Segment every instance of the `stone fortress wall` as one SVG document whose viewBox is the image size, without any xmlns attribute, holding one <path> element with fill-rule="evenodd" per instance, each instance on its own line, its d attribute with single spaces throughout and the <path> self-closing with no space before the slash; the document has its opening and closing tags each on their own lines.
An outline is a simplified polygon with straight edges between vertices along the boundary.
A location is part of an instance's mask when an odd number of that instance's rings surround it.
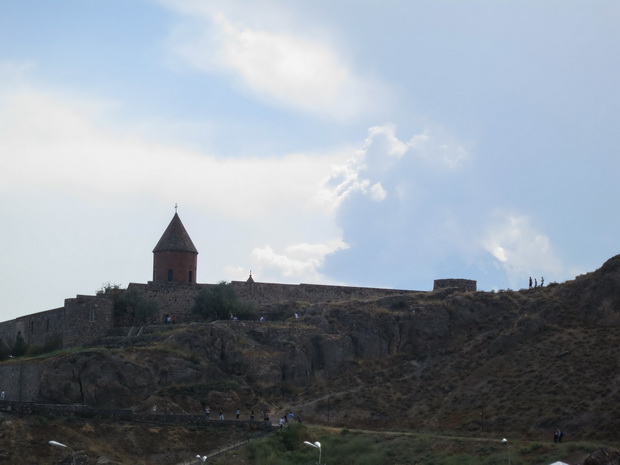
<svg viewBox="0 0 620 465">
<path fill-rule="evenodd" d="M 17 338 L 21 336 L 26 344 L 37 346 L 55 344 L 63 348 L 84 346 L 103 336 L 114 327 L 113 300 L 103 295 L 95 296 L 78 295 L 74 298 L 65 299 L 63 307 L 27 315 L 16 319 L 0 323 L 0 339 L 9 349 L 14 346 Z M 297 300 L 311 302 L 320 302 L 377 297 L 415 291 L 304 284 L 249 283 L 241 281 L 233 281 L 232 284 L 239 298 L 254 302 L 259 305 L 266 305 Z M 203 288 L 216 285 L 170 282 L 150 282 L 146 283 L 129 283 L 128 288 L 137 288 L 145 299 L 157 302 L 159 314 L 152 323 L 158 324 L 163 322 L 166 316 L 174 316 L 178 322 L 188 322 L 193 320 L 191 312 L 196 294 Z"/>
<path fill-rule="evenodd" d="M 44 364 L 31 361 L 28 363 L 21 363 L 5 364 L 0 367 L 0 380 L 2 384 L 0 389 L 5 392 L 5 400 L 24 402 L 39 398 L 39 386 Z"/>
<path fill-rule="evenodd" d="M 79 295 L 74 298 L 65 299 L 64 307 L 58 308 L 20 317 L 16 319 L 0 323 L 0 339 L 9 348 L 13 347 L 18 337 L 22 337 L 26 344 L 36 346 L 56 345 L 60 348 L 73 347 L 85 345 L 100 337 L 113 327 L 113 300 L 104 297 Z"/>
<path fill-rule="evenodd" d="M 250 301 L 260 306 L 295 301 L 300 301 L 313 303 L 374 298 L 398 294 L 415 293 L 420 291 L 389 289 L 309 284 L 285 284 L 235 281 L 231 282 L 237 296 L 242 300 Z M 215 284 L 194 284 L 167 282 L 161 283 L 150 282 L 146 284 L 136 283 L 130 283 L 128 288 L 137 288 L 145 298 L 157 302 L 159 311 L 158 322 L 164 321 L 166 316 L 175 317 L 177 322 L 187 322 L 192 320 L 191 312 L 195 297 L 201 289 Z"/>
<path fill-rule="evenodd" d="M 62 348 L 85 346 L 106 335 L 115 325 L 112 299 L 103 295 L 93 296 L 78 295 L 74 298 L 66 299 L 63 307 L 28 315 L 12 320 L 0 323 L 0 339 L 9 348 L 13 347 L 17 337 L 21 336 L 27 344 L 41 346 L 55 342 Z M 417 293 L 424 291 L 307 284 L 286 284 L 231 281 L 239 299 L 251 301 L 261 306 L 296 301 L 315 303 L 375 298 L 393 295 Z M 172 282 L 149 282 L 147 283 L 130 283 L 127 288 L 137 288 L 146 299 L 157 301 L 159 314 L 155 319 L 154 324 L 161 324 L 168 315 L 180 323 L 192 321 L 193 317 L 191 313 L 195 297 L 200 290 L 216 284 L 199 284 Z M 469 292 L 476 292 L 476 281 L 460 279 L 435 280 L 434 290 L 445 288 L 457 288 Z"/>
<path fill-rule="evenodd" d="M 433 290 L 436 290 L 450 288 L 454 288 L 462 290 L 466 292 L 477 292 L 477 283 L 475 280 L 461 279 L 438 279 L 434 281 L 434 285 Z"/>
<path fill-rule="evenodd" d="M 64 307 L 58 308 L 20 317 L 0 324 L 0 339 L 9 347 L 14 346 L 16 337 L 21 336 L 27 344 L 43 345 L 62 335 L 64 328 Z"/>
</svg>

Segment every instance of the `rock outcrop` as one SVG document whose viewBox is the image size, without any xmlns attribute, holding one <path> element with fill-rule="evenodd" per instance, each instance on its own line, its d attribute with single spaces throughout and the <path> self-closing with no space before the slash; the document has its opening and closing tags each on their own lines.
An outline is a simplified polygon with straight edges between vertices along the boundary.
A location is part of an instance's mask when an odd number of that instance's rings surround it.
<svg viewBox="0 0 620 465">
<path fill-rule="evenodd" d="M 32 401 L 67 404 L 84 404 L 99 408 L 131 408 L 145 411 L 156 403 L 161 411 L 196 414 L 209 404 L 212 409 L 270 411 L 294 408 L 315 421 L 422 428 L 518 430 L 523 432 L 551 430 L 558 426 L 572 435 L 610 437 L 620 429 L 620 379 L 617 354 L 620 313 L 620 259 L 616 256 L 598 270 L 561 285 L 518 291 L 464 293 L 450 290 L 310 305 L 283 301 L 278 310 L 290 305 L 290 316 L 281 321 L 220 321 L 151 328 L 122 339 L 122 348 L 107 341 L 89 349 L 57 355 L 38 362 L 39 376 L 26 377 L 12 365 L 0 368 L 15 371 L 13 392 L 30 393 Z M 21 386 L 25 379 L 36 386 Z"/>
</svg>

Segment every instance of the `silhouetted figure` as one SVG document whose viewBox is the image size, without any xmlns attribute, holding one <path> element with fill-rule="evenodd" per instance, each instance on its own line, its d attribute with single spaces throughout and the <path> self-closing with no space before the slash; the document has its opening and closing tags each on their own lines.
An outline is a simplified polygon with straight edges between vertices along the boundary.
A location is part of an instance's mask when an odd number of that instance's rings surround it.
<svg viewBox="0 0 620 465">
<path fill-rule="evenodd" d="M 532 289 L 532 279 L 530 275 L 529 280 L 529 289 Z"/>
<path fill-rule="evenodd" d="M 545 286 L 544 285 L 544 277 L 541 277 L 541 287 Z"/>
<path fill-rule="evenodd" d="M 534 287 L 537 288 L 538 286 L 537 279 L 535 279 L 534 282 Z"/>
</svg>

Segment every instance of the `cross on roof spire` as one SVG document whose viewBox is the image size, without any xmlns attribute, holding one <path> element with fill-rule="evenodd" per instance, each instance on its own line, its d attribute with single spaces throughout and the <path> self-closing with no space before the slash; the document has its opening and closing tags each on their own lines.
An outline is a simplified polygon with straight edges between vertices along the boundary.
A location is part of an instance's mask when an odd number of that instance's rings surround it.
<svg viewBox="0 0 620 465">
<path fill-rule="evenodd" d="M 178 209 L 177 203 L 175 203 L 175 213 L 177 213 L 177 207 Z"/>
</svg>

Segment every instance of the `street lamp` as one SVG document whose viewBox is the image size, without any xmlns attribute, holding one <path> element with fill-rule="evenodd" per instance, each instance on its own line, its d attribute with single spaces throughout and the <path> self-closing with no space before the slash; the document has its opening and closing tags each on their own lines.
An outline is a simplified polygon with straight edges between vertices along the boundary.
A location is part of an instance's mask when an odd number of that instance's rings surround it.
<svg viewBox="0 0 620 465">
<path fill-rule="evenodd" d="M 511 465 L 511 459 L 510 448 L 510 444 L 509 444 L 507 439 L 505 438 L 503 438 L 501 442 L 503 443 L 501 444 L 506 444 L 508 448 L 508 465 Z"/>
<path fill-rule="evenodd" d="M 49 444 L 58 447 L 65 448 L 69 449 L 71 451 L 72 463 L 74 465 L 75 465 L 75 453 L 73 450 L 73 449 L 66 445 L 56 441 L 52 440 L 47 443 Z"/>
<path fill-rule="evenodd" d="M 305 444 L 318 449 L 319 451 L 319 458 L 318 465 L 321 465 L 321 446 L 320 442 L 316 441 L 317 442 L 312 443 L 308 441 L 304 441 L 304 445 Z"/>
<path fill-rule="evenodd" d="M 204 464 L 206 461 L 208 457 L 206 455 L 204 456 L 196 455 L 196 457 L 198 460 L 200 464 Z"/>
</svg>

